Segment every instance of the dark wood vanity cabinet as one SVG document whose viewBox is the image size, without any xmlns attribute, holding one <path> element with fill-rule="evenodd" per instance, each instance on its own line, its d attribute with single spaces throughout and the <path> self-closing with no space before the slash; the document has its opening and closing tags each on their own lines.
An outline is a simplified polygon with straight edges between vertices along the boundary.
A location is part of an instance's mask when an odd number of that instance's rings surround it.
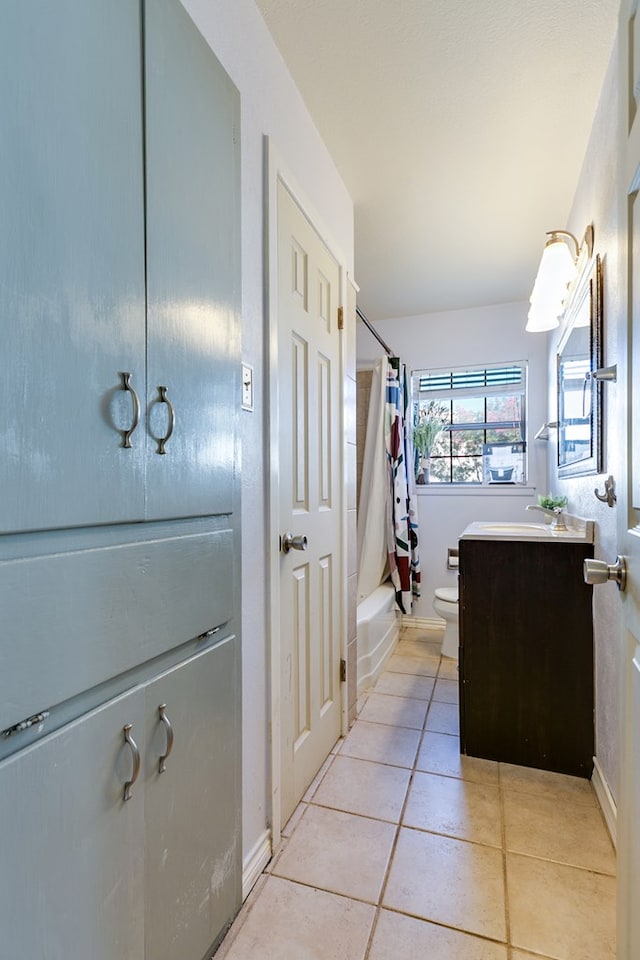
<svg viewBox="0 0 640 960">
<path fill-rule="evenodd" d="M 461 752 L 468 755 L 590 778 L 592 772 L 594 748 L 594 690 L 592 588 L 583 581 L 583 559 L 593 556 L 593 545 L 585 542 L 461 539 L 459 545 L 460 595 L 460 643 L 459 664 Z"/>
</svg>

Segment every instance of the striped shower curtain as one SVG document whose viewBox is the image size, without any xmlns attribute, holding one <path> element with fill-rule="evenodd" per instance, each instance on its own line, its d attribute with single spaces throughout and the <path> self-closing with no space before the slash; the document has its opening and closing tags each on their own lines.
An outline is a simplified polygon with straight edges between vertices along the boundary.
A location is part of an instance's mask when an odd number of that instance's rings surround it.
<svg viewBox="0 0 640 960">
<path fill-rule="evenodd" d="M 414 598 L 418 599 L 420 595 L 420 568 L 418 546 L 418 527 L 411 420 L 409 415 L 410 403 L 410 393 L 406 368 L 397 358 L 390 358 L 387 379 L 385 419 L 385 443 L 388 467 L 389 496 L 387 503 L 387 545 L 390 573 L 396 594 L 396 601 L 403 614 L 411 613 Z"/>
</svg>

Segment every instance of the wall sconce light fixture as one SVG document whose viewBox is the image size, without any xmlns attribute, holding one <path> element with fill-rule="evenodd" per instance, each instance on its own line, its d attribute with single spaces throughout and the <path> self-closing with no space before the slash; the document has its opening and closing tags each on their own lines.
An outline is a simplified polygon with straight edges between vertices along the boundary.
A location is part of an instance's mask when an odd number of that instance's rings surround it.
<svg viewBox="0 0 640 960">
<path fill-rule="evenodd" d="M 594 236 L 593 224 L 589 224 L 585 231 L 584 237 L 580 246 L 574 234 L 563 230 L 555 230 L 547 233 L 547 239 L 530 299 L 530 307 L 526 328 L 527 332 L 544 332 L 558 327 L 564 310 L 569 286 L 573 283 L 583 267 L 593 256 Z"/>
<path fill-rule="evenodd" d="M 556 230 L 547 233 L 547 239 L 530 299 L 530 307 L 526 328 L 527 332 L 543 332 L 559 327 L 559 320 L 568 286 L 576 275 L 579 245 L 575 236 L 568 231 Z"/>
</svg>

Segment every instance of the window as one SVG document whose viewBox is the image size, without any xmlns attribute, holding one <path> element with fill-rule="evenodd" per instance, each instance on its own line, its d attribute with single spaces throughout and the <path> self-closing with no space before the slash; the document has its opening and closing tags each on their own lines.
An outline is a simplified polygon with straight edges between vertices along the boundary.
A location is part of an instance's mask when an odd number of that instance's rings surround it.
<svg viewBox="0 0 640 960">
<path fill-rule="evenodd" d="M 434 484 L 463 484 L 526 483 L 526 363 L 511 363 L 506 365 L 448 370 L 413 371 L 413 408 L 414 424 L 436 420 L 440 427 L 430 452 L 429 483 Z"/>
</svg>

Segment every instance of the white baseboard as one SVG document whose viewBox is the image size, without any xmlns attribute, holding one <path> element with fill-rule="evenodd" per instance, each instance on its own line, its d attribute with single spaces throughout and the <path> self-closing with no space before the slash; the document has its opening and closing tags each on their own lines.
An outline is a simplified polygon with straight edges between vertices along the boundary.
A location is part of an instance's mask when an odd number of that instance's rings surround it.
<svg viewBox="0 0 640 960">
<path fill-rule="evenodd" d="M 260 837 L 245 859 L 243 865 L 242 888 L 242 900 L 244 902 L 262 873 L 269 861 L 272 854 L 271 839 L 271 832 L 268 828 Z"/>
<path fill-rule="evenodd" d="M 613 797 L 604 776 L 600 765 L 597 758 L 594 757 L 594 769 L 591 781 L 597 799 L 605 820 L 614 848 L 617 848 L 617 808 Z"/>
<path fill-rule="evenodd" d="M 402 615 L 402 626 L 427 629 L 432 630 L 440 630 L 444 631 L 445 627 L 445 621 L 440 618 L 421 618 L 408 615 Z"/>
</svg>

